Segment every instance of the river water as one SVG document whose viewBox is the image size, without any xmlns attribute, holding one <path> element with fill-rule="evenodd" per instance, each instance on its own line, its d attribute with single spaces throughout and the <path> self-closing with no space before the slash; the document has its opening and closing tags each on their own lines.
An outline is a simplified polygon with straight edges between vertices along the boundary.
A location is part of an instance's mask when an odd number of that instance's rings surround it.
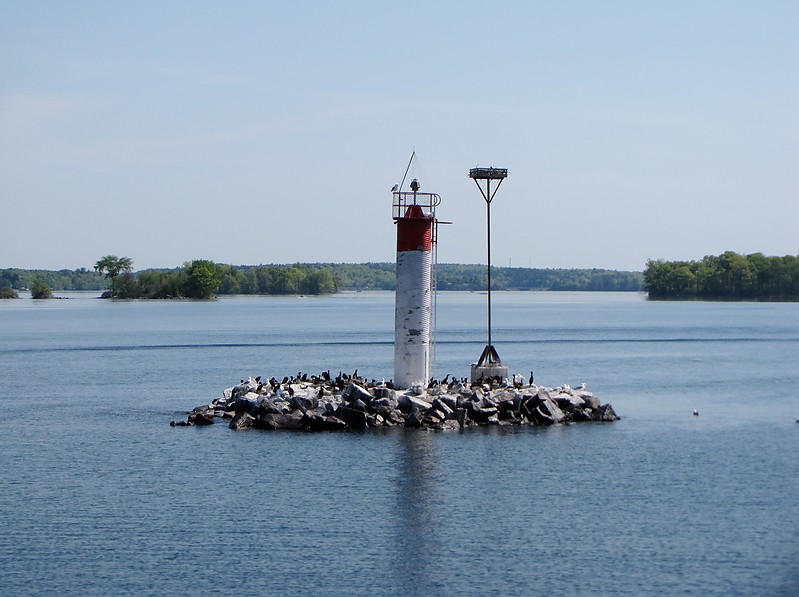
<svg viewBox="0 0 799 597">
<path fill-rule="evenodd" d="M 91 293 L 67 294 L 71 299 L 0 301 L 0 592 L 4 595 L 236 594 L 339 595 L 642 595 L 797 595 L 799 583 L 799 304 L 683 302 L 648 302 L 635 293 L 494 293 L 493 342 L 508 367 L 547 386 L 584 383 L 623 417 L 618 423 L 529 428 L 484 428 L 462 432 L 384 431 L 315 434 L 228 430 L 226 426 L 171 428 L 168 423 L 247 376 L 348 371 L 379 379 L 393 372 L 393 293 L 365 292 L 322 297 L 233 297 L 210 301 L 100 301 Z M 465 376 L 486 342 L 484 293 L 441 293 L 438 298 L 435 376 Z"/>
</svg>

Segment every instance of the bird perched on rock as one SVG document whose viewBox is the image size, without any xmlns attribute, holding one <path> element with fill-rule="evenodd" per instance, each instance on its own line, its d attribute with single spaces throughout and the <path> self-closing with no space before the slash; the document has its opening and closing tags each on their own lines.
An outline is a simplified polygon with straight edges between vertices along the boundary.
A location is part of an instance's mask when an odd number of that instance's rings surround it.
<svg viewBox="0 0 799 597">
<path fill-rule="evenodd" d="M 694 409 L 693 412 L 693 416 L 699 416 L 699 411 L 696 409 Z"/>
</svg>

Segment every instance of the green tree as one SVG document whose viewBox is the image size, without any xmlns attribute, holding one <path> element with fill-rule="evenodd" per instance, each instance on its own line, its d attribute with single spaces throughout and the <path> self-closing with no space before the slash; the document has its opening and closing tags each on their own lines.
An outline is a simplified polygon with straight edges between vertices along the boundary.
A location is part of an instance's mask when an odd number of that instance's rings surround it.
<svg viewBox="0 0 799 597">
<path fill-rule="evenodd" d="M 0 288 L 0 299 L 14 299 L 19 298 L 18 293 L 9 287 Z"/>
<path fill-rule="evenodd" d="M 111 280 L 111 290 L 110 295 L 113 299 L 115 295 L 115 279 L 122 273 L 130 273 L 132 270 L 132 259 L 128 257 L 118 257 L 114 255 L 107 255 L 96 262 L 94 269 L 100 273 L 105 273 L 105 277 Z"/>
<path fill-rule="evenodd" d="M 310 269 L 305 272 L 305 276 L 301 283 L 300 288 L 301 292 L 314 295 L 335 293 L 336 288 L 334 278 L 329 270 L 323 269 Z"/>
<path fill-rule="evenodd" d="M 219 290 L 220 294 L 237 294 L 241 292 L 240 283 L 241 275 L 240 271 L 235 269 L 229 265 L 217 265 L 217 270 L 220 280 L 220 285 Z"/>
<path fill-rule="evenodd" d="M 185 275 L 182 271 L 171 271 L 150 270 L 138 272 L 138 276 L 139 293 L 142 298 L 157 299 L 168 299 L 180 297 Z"/>
<path fill-rule="evenodd" d="M 216 266 L 213 262 L 206 260 L 195 260 L 185 264 L 184 269 L 186 277 L 184 284 L 184 295 L 189 298 L 204 299 L 208 299 L 213 297 L 219 288 L 220 282 Z"/>
<path fill-rule="evenodd" d="M 52 290 L 49 285 L 40 279 L 36 279 L 33 283 L 31 289 L 31 298 L 36 299 L 48 299 L 52 298 Z"/>
<path fill-rule="evenodd" d="M 139 284 L 137 278 L 129 272 L 126 272 L 121 274 L 112 280 L 112 290 L 115 298 L 126 299 L 132 299 L 141 298 L 141 294 Z"/>
</svg>

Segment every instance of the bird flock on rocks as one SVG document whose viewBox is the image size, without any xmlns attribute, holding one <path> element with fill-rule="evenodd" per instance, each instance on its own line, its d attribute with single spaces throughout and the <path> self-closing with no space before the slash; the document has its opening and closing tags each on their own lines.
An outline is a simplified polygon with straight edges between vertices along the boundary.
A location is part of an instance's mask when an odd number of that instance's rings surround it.
<svg viewBox="0 0 799 597">
<path fill-rule="evenodd" d="M 360 375 L 357 369 L 352 374 L 340 371 L 334 376 L 329 369 L 317 374 L 299 373 L 281 378 L 248 377 L 210 403 L 196 407 L 185 421 L 170 423 L 175 426 L 212 424 L 218 417 L 231 419 L 230 428 L 330 430 L 401 426 L 431 429 L 460 429 L 474 425 L 504 425 L 521 424 L 544 425 L 585 421 L 613 421 L 619 419 L 610 404 L 602 404 L 582 383 L 572 388 L 566 384 L 553 388 L 535 385 L 532 371 L 528 381 L 519 373 L 510 378 L 482 377 L 474 382 L 448 374 L 439 379 L 434 377 L 425 382 L 419 381 L 407 389 L 396 389 L 392 380 L 370 378 Z"/>
</svg>

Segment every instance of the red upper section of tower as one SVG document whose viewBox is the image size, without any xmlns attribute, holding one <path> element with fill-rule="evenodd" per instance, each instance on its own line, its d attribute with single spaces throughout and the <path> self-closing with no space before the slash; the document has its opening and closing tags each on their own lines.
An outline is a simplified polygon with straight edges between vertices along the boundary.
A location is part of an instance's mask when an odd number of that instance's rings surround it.
<svg viewBox="0 0 799 597">
<path fill-rule="evenodd" d="M 433 217 L 425 214 L 421 205 L 409 205 L 407 208 L 403 217 L 396 218 L 397 228 L 397 252 L 412 251 L 430 251 L 432 246 L 432 237 Z"/>
</svg>

